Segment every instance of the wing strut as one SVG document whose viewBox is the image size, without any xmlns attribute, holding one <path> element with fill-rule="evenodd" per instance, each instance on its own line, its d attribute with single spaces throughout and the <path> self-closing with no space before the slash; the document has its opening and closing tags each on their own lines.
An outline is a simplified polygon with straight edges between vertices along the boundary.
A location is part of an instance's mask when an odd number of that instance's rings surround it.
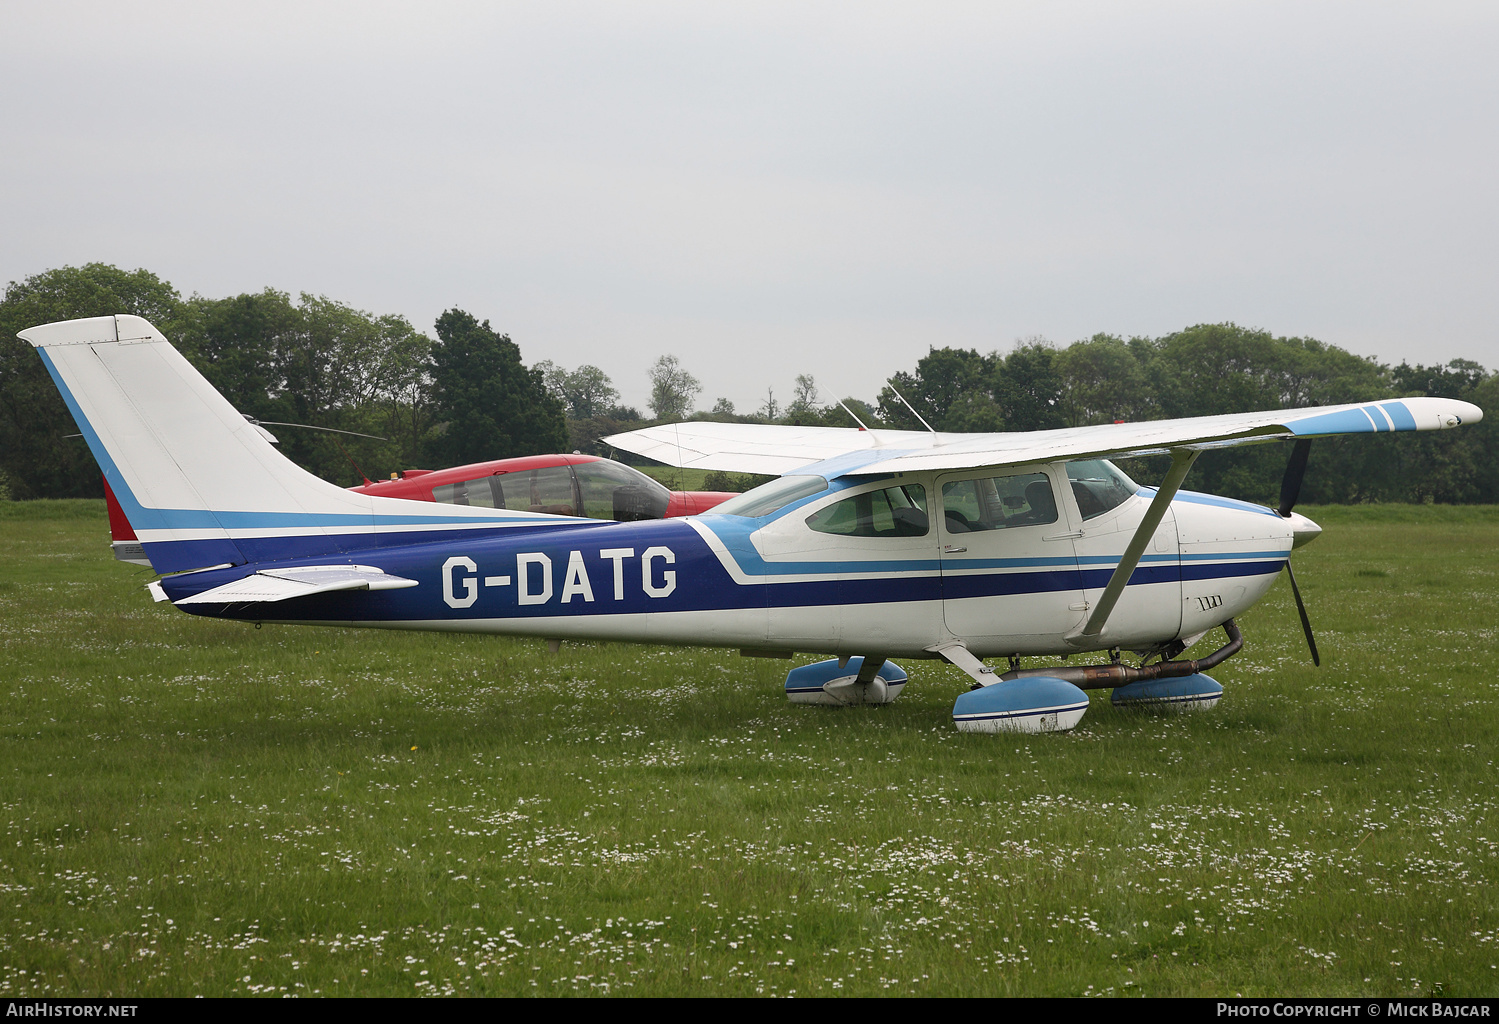
<svg viewBox="0 0 1499 1024">
<path fill-rule="evenodd" d="M 1101 635 L 1106 622 L 1134 571 L 1186 475 L 1200 453 L 1198 450 L 1172 449 L 1172 466 L 1157 492 L 1090 616 L 1077 635 L 1083 638 L 1093 638 Z"/>
</svg>

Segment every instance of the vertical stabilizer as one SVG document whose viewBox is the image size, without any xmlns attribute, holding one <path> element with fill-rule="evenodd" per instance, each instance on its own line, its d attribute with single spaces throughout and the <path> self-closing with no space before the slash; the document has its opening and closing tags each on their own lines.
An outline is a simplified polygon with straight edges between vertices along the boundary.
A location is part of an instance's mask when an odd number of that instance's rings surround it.
<svg viewBox="0 0 1499 1024">
<path fill-rule="evenodd" d="M 340 549 L 334 536 L 372 525 L 371 500 L 313 476 L 280 455 L 150 323 L 138 316 L 120 315 L 46 324 L 21 332 L 20 337 L 35 346 L 78 423 L 112 491 L 157 571 L 169 572 L 248 560 L 234 536 L 274 528 L 293 516 L 301 535 L 321 533 L 330 536 L 329 550 Z"/>
</svg>

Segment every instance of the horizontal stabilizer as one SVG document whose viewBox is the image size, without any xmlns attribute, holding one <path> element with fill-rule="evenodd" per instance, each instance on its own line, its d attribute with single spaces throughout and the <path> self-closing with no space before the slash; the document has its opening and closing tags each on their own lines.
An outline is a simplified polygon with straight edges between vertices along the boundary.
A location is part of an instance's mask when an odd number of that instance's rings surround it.
<svg viewBox="0 0 1499 1024">
<path fill-rule="evenodd" d="M 387 574 L 375 567 L 356 565 L 326 565 L 264 570 L 244 578 L 179 600 L 175 604 L 218 604 L 248 602 L 274 602 L 321 593 L 346 590 L 389 590 L 418 586 L 417 581 Z"/>
</svg>

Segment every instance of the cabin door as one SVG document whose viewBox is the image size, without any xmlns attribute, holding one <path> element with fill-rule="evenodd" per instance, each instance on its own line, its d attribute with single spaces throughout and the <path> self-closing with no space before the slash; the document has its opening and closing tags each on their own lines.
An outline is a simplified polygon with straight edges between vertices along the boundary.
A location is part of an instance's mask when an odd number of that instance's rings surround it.
<svg viewBox="0 0 1499 1024">
<path fill-rule="evenodd" d="M 1049 466 L 1007 472 L 971 471 L 940 476 L 936 485 L 941 512 L 933 517 L 938 526 L 945 626 L 979 654 L 1042 653 L 1062 647 L 1061 637 L 1083 622 L 1085 612 L 1083 586 L 1074 546 L 1077 532 L 1070 503 L 1060 500 L 1058 468 Z"/>
</svg>

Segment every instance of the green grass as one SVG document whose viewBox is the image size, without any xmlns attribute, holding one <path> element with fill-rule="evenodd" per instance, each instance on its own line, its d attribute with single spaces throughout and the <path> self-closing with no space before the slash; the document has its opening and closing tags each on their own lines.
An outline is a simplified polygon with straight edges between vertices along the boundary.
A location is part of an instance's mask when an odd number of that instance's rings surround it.
<svg viewBox="0 0 1499 1024">
<path fill-rule="evenodd" d="M 1101 691 L 1074 733 L 1026 738 L 955 733 L 949 712 L 965 678 L 938 663 L 911 663 L 908 692 L 885 709 L 791 707 L 780 693 L 787 664 L 717 651 L 568 643 L 553 657 L 539 641 L 232 624 L 194 618 L 149 600 L 146 573 L 110 559 L 102 502 L 0 504 L 0 675 L 7 707 L 0 748 L 0 995 L 387 994 L 1117 994 L 1492 995 L 1499 990 L 1499 802 L 1492 753 L 1499 713 L 1494 624 L 1499 603 L 1499 517 L 1493 509 L 1306 510 L 1328 530 L 1296 563 L 1325 658 L 1312 669 L 1283 583 L 1243 622 L 1247 649 L 1215 672 L 1227 692 L 1215 711 L 1171 718 L 1114 711 Z"/>
</svg>

